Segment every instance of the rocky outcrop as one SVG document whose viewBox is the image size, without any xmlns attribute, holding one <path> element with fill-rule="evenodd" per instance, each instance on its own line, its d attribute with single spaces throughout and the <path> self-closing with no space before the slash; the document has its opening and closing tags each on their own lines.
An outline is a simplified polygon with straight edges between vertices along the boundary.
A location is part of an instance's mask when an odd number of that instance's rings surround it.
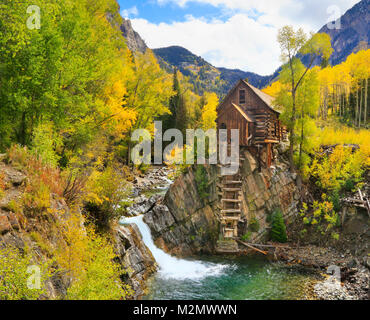
<svg viewBox="0 0 370 320">
<path fill-rule="evenodd" d="M 195 167 L 191 168 L 174 182 L 165 196 L 163 203 L 157 203 L 150 211 L 146 213 L 144 221 L 150 226 L 154 238 L 157 245 L 166 251 L 176 255 L 185 256 L 190 254 L 209 253 L 214 253 L 216 243 L 220 236 L 218 214 L 219 200 L 216 187 L 218 179 L 216 166 L 206 166 L 206 179 L 208 183 L 208 199 L 201 199 L 198 192 L 198 188 L 195 176 Z M 249 242 L 262 242 L 268 238 L 269 230 L 269 217 L 276 209 L 280 209 L 286 219 L 298 212 L 297 207 L 300 195 L 296 187 L 295 178 L 289 171 L 287 164 L 277 161 L 273 167 L 259 169 L 257 160 L 248 150 L 241 150 L 241 155 L 244 159 L 240 168 L 240 172 L 242 180 L 242 200 L 243 204 L 242 217 L 239 227 L 239 237 L 249 233 Z"/>
<path fill-rule="evenodd" d="M 175 255 L 183 256 L 202 253 L 211 253 L 214 249 L 214 245 L 217 240 L 219 228 L 219 224 L 214 214 L 215 206 L 217 201 L 216 188 L 216 168 L 208 165 L 207 170 L 207 179 L 209 182 L 209 197 L 206 199 L 201 199 L 198 193 L 194 168 L 190 168 L 187 173 L 183 175 L 172 184 L 163 201 L 156 204 L 145 216 L 144 220 L 150 227 L 156 244 L 164 250 Z"/>
<path fill-rule="evenodd" d="M 0 161 L 0 172 L 5 188 L 2 195 L 0 195 L 0 248 L 11 247 L 17 248 L 21 252 L 31 253 L 35 264 L 47 262 L 49 258 L 50 252 L 64 241 L 57 228 L 56 225 L 64 220 L 69 215 L 70 210 L 64 200 L 52 194 L 50 198 L 50 206 L 48 209 L 48 219 L 43 216 L 31 216 L 26 213 L 19 204 L 24 190 L 27 179 L 26 175 L 10 166 Z M 68 287 L 71 281 L 70 277 L 62 273 L 55 273 L 51 278 L 46 281 L 46 292 L 43 297 L 47 299 L 56 299 L 65 296 Z M 50 250 L 45 249 L 50 247 Z"/>
<path fill-rule="evenodd" d="M 126 43 L 128 47 L 133 53 L 137 52 L 144 53 L 148 48 L 144 41 L 141 37 L 133 28 L 130 20 L 128 19 L 123 19 L 123 22 L 120 28 L 126 40 Z"/>
<path fill-rule="evenodd" d="M 133 299 L 137 299 L 145 294 L 146 282 L 149 276 L 157 270 L 157 265 L 149 249 L 144 244 L 140 233 L 135 224 L 132 225 L 120 226 L 115 229 L 116 251 L 120 260 L 121 264 L 127 268 L 127 281 L 131 286 L 134 292 Z"/>
<path fill-rule="evenodd" d="M 244 234 L 251 232 L 249 241 L 254 242 L 267 240 L 269 228 L 269 217 L 276 209 L 280 209 L 285 219 L 288 219 L 298 212 L 297 207 L 300 195 L 296 185 L 296 176 L 290 173 L 288 164 L 277 159 L 271 168 L 262 167 L 259 171 L 257 159 L 248 151 L 244 151 L 242 156 L 246 159 L 242 162 L 241 173 L 243 180 L 242 186 L 243 194 L 243 212 L 246 223 L 241 226 L 241 233 Z M 253 222 L 253 228 L 250 227 Z"/>
</svg>

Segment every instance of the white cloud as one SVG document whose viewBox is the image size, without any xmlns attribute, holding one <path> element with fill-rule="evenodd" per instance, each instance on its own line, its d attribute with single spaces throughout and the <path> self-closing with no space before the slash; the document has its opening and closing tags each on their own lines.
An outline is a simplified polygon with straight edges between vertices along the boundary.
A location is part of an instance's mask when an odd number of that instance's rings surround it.
<svg viewBox="0 0 370 320">
<path fill-rule="evenodd" d="M 173 3 L 184 8 L 187 4 L 196 3 L 208 4 L 216 7 L 225 8 L 241 13 L 246 13 L 255 10 L 262 14 L 262 22 L 270 24 L 274 26 L 279 26 L 287 24 L 301 24 L 302 26 L 315 31 L 328 21 L 331 15 L 327 12 L 328 8 L 334 5 L 339 8 L 340 14 L 345 14 L 343 13 L 361 0 L 274 0 L 156 0 L 161 5 L 168 3 Z"/>
<path fill-rule="evenodd" d="M 155 24 L 143 19 L 132 19 L 133 27 L 140 33 L 150 48 L 156 48 L 177 45 L 183 46 L 194 53 L 201 56 L 214 65 L 218 67 L 236 68 L 265 75 L 273 73 L 281 64 L 279 60 L 280 51 L 276 38 L 278 29 L 284 25 L 289 24 L 299 27 L 303 27 L 306 32 L 315 31 L 328 22 L 331 14 L 326 11 L 332 5 L 334 0 L 250 0 L 157 0 L 158 4 L 163 5 L 170 3 L 175 3 L 181 7 L 187 6 L 190 2 L 207 3 L 229 12 L 229 18 L 225 21 L 215 19 L 209 20 L 187 16 L 185 21 Z M 335 0 L 334 4 L 340 8 L 341 15 L 359 0 Z M 258 13 L 257 16 L 252 16 L 251 12 Z"/>
<path fill-rule="evenodd" d="M 175 22 L 170 24 L 162 23 L 158 25 L 149 22 L 143 19 L 136 19 L 132 20 L 133 26 L 141 35 L 147 43 L 149 47 L 154 48 L 176 45 L 183 46 L 194 53 L 203 57 L 211 63 L 218 67 L 237 68 L 257 72 L 261 74 L 270 74 L 273 70 L 279 66 L 279 48 L 276 42 L 276 31 L 274 28 L 262 25 L 245 15 L 240 14 L 236 14 L 225 22 L 218 20 L 208 21 L 192 17 L 188 17 L 185 22 Z"/>
<path fill-rule="evenodd" d="M 121 12 L 122 17 L 125 18 L 131 18 L 137 16 L 138 16 L 139 12 L 136 6 L 134 6 L 134 7 L 126 9 L 123 9 Z"/>
</svg>

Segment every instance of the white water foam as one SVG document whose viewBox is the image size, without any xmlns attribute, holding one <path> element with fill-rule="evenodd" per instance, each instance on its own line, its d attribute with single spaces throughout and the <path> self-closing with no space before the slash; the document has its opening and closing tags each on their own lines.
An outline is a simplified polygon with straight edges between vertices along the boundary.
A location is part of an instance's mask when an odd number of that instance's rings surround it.
<svg viewBox="0 0 370 320">
<path fill-rule="evenodd" d="M 228 265 L 185 260 L 174 257 L 166 253 L 155 245 L 151 235 L 151 231 L 147 224 L 143 220 L 143 215 L 129 218 L 123 217 L 120 221 L 121 224 L 136 224 L 142 234 L 143 240 L 146 245 L 152 253 L 160 269 L 159 271 L 159 275 L 164 278 L 169 279 L 183 280 L 188 279 L 195 280 L 199 280 L 209 276 L 219 276 L 228 266 Z"/>
</svg>

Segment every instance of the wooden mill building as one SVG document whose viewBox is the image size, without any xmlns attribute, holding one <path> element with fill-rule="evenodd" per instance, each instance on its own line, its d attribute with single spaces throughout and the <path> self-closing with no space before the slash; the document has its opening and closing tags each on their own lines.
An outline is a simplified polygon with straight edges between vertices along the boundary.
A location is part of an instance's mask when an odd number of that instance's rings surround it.
<svg viewBox="0 0 370 320">
<path fill-rule="evenodd" d="M 244 80 L 240 80 L 228 94 L 218 107 L 217 129 L 239 129 L 239 144 L 241 148 L 247 148 L 251 153 L 255 155 L 261 164 L 270 167 L 273 160 L 273 150 L 275 145 L 287 138 L 287 131 L 279 119 L 280 112 L 272 106 L 273 98 L 253 86 Z M 232 176 L 223 176 L 219 175 L 219 181 L 218 185 L 219 193 L 221 229 L 223 239 L 236 239 L 238 236 L 238 224 L 241 220 L 242 210 L 243 210 L 241 197 L 242 177 L 239 172 Z M 234 241 L 234 248 L 230 248 L 230 241 L 226 242 L 229 247 L 224 249 L 220 241 L 217 250 L 226 252 L 237 251 L 237 245 Z M 229 131 L 228 137 L 232 136 Z"/>
<path fill-rule="evenodd" d="M 239 145 L 242 147 L 249 147 L 250 151 L 257 156 L 265 154 L 265 159 L 261 159 L 268 167 L 272 164 L 272 149 L 274 144 L 278 144 L 281 141 L 286 139 L 286 129 L 279 119 L 280 112 L 272 106 L 273 98 L 250 84 L 244 80 L 240 80 L 227 95 L 217 109 L 218 114 L 217 123 L 218 129 L 239 129 Z M 228 135 L 230 138 L 230 131 Z"/>
</svg>

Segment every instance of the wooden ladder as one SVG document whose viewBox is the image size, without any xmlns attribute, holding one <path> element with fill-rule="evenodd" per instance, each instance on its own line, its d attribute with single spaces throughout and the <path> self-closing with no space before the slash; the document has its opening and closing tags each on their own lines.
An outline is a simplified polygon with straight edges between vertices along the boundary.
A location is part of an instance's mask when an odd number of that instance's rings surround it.
<svg viewBox="0 0 370 320">
<path fill-rule="evenodd" d="M 218 205 L 219 213 L 219 217 L 221 225 L 221 234 L 223 239 L 234 239 L 238 237 L 238 223 L 241 219 L 242 209 L 242 202 L 241 198 L 242 192 L 242 182 L 240 172 L 239 170 L 237 174 L 232 175 L 222 176 L 221 173 L 222 165 L 219 165 L 218 182 L 217 184 L 219 200 L 219 207 Z M 241 159 L 242 162 L 245 159 Z"/>
</svg>

